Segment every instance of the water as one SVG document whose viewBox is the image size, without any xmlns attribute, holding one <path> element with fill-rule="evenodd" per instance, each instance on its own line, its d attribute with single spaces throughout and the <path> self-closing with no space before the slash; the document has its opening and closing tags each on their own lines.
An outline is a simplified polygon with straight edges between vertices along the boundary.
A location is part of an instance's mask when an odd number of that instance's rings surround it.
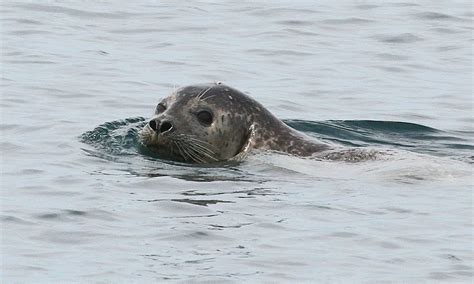
<svg viewBox="0 0 474 284">
<path fill-rule="evenodd" d="M 226 2 L 160 3 L 151 1 L 136 3 L 2 1 L 1 16 L 2 65 L 1 132 L 2 242 L 1 277 L 4 282 L 151 282 L 169 279 L 179 281 L 259 282 L 471 282 L 473 278 L 472 152 L 474 130 L 472 112 L 472 5 L 469 1 L 407 2 L 286 2 L 248 1 L 237 4 Z M 327 142 L 390 153 L 383 159 L 356 163 L 303 159 L 270 153 L 256 153 L 240 164 L 212 166 L 192 166 L 162 161 L 138 152 L 135 133 L 160 99 L 177 86 L 218 80 L 248 93 L 290 125 Z"/>
</svg>

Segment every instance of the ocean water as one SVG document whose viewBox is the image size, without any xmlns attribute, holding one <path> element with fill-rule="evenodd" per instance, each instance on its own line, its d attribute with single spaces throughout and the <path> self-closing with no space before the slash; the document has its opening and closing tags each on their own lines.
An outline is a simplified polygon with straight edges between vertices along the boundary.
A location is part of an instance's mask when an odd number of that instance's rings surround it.
<svg viewBox="0 0 474 284">
<path fill-rule="evenodd" d="M 160 2 L 156 1 L 1 1 L 1 139 L 1 260 L 0 277 L 3 283 L 109 283 L 186 282 L 253 283 L 257 282 L 424 283 L 473 283 L 473 154 L 474 146 L 472 38 L 474 13 L 471 1 L 235 1 Z M 381 159 L 356 162 L 315 160 L 258 151 L 239 164 L 193 166 L 160 160 L 139 152 L 136 133 L 152 114 L 159 99 L 169 94 L 176 86 L 221 81 L 251 95 L 291 126 L 323 141 L 351 149 L 374 150 L 386 153 Z"/>
</svg>

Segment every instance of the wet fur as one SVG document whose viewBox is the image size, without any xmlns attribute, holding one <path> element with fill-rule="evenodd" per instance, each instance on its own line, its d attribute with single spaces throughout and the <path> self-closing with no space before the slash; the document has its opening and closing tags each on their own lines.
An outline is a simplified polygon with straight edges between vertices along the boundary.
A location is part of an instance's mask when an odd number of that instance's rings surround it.
<svg viewBox="0 0 474 284">
<path fill-rule="evenodd" d="M 152 119 L 172 121 L 175 129 L 172 133 L 157 134 L 148 124 L 140 133 L 141 142 L 164 158 L 174 160 L 193 163 L 209 163 L 227 160 L 237 157 L 243 158 L 251 149 L 273 150 L 299 156 L 308 156 L 329 149 L 329 147 L 289 127 L 273 115 L 257 101 L 237 90 L 222 84 L 191 85 L 180 89 L 160 102 L 167 107 L 163 113 L 156 113 Z M 200 125 L 195 116 L 198 111 L 204 109 L 213 113 L 213 123 L 209 126 Z"/>
</svg>

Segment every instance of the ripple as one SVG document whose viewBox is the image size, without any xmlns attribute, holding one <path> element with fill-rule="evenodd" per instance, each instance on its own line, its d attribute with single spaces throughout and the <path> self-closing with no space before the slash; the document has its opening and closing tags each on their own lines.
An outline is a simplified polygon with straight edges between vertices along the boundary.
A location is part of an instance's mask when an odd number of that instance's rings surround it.
<svg viewBox="0 0 474 284">
<path fill-rule="evenodd" d="M 78 218 L 83 218 L 91 220 L 95 220 L 114 221 L 119 220 L 114 213 L 109 212 L 104 210 L 96 209 L 89 210 L 85 211 L 86 210 L 68 209 L 62 209 L 64 210 L 59 210 L 55 212 L 41 213 L 35 215 L 34 217 L 38 219 L 50 220 L 55 221 L 69 221 L 74 220 Z"/>
<path fill-rule="evenodd" d="M 378 65 L 373 66 L 378 69 L 383 70 L 388 72 L 399 73 L 405 73 L 406 71 L 406 70 L 400 67 L 392 66 Z"/>
<path fill-rule="evenodd" d="M 256 10 L 251 12 L 252 15 L 260 16 L 264 15 L 265 16 L 273 16 L 294 15 L 310 15 L 319 14 L 318 10 L 312 9 L 293 8 L 287 7 L 274 7 L 276 8 L 258 9 L 254 9 Z"/>
<path fill-rule="evenodd" d="M 420 6 L 420 4 L 408 2 L 398 2 L 394 3 L 384 3 L 385 6 L 394 7 L 416 7 Z"/>
<path fill-rule="evenodd" d="M 211 224 L 210 226 L 213 228 L 220 230 L 230 228 L 237 229 L 246 226 L 252 225 L 254 223 L 240 223 L 242 224 L 232 225 L 223 225 Z"/>
<path fill-rule="evenodd" d="M 182 199 L 162 199 L 142 200 L 140 199 L 136 201 L 153 202 L 170 202 L 168 201 L 176 202 L 180 202 L 189 204 L 193 205 L 197 205 L 207 207 L 208 205 L 212 205 L 220 203 L 236 203 L 232 201 L 219 200 L 213 199 L 194 199 L 184 198 Z"/>
<path fill-rule="evenodd" d="M 14 143 L 8 142 L 0 142 L 0 150 L 5 153 L 9 152 L 10 153 L 18 153 L 22 151 L 23 150 L 29 149 L 28 147 Z M 11 127 L 20 127 L 16 125 L 15 125 L 11 125 Z M 3 128 L 2 128 L 1 129 L 2 131 L 7 130 Z M 8 129 L 15 129 L 10 127 Z"/>
<path fill-rule="evenodd" d="M 2 20 L 6 21 L 10 21 L 15 22 L 19 24 L 33 25 L 36 26 L 42 25 L 44 24 L 40 21 L 27 19 L 21 18 L 7 18 Z"/>
<path fill-rule="evenodd" d="M 307 36 L 318 36 L 321 34 L 308 30 L 304 30 L 300 28 L 296 29 L 288 28 L 283 29 L 283 30 L 291 34 Z"/>
<path fill-rule="evenodd" d="M 194 66 L 188 62 L 178 61 L 177 60 L 175 61 L 161 60 L 156 61 L 160 64 L 164 65 L 175 66 Z"/>
<path fill-rule="evenodd" d="M 37 35 L 52 34 L 52 33 L 47 31 L 41 30 L 20 30 L 16 31 L 13 31 L 9 32 L 10 34 L 15 35 L 22 36 L 33 35 Z"/>
<path fill-rule="evenodd" d="M 314 24 L 315 23 L 311 21 L 299 20 L 281 20 L 283 21 L 278 21 L 275 23 L 287 26 L 309 26 Z"/>
<path fill-rule="evenodd" d="M 292 56 L 306 56 L 313 55 L 312 53 L 301 51 L 285 49 L 250 49 L 246 52 L 267 56 L 285 55 Z"/>
<path fill-rule="evenodd" d="M 211 204 L 212 205 L 220 203 L 236 203 L 232 201 L 218 200 L 207 200 L 189 199 L 171 199 L 171 201 L 188 203 L 189 204 L 202 206 L 206 206 L 206 207 Z"/>
<path fill-rule="evenodd" d="M 391 249 L 398 249 L 402 248 L 398 245 L 394 243 L 386 241 L 379 241 L 381 242 L 376 242 L 376 244 L 382 248 Z"/>
<path fill-rule="evenodd" d="M 435 27 L 437 28 L 432 28 L 431 30 L 441 34 L 452 34 L 461 33 L 461 31 L 452 28 L 440 27 Z"/>
<path fill-rule="evenodd" d="M 35 223 L 33 222 L 27 221 L 17 217 L 13 216 L 5 216 L 5 215 L 1 217 L 2 223 L 12 223 L 26 225 L 35 225 Z"/>
<path fill-rule="evenodd" d="M 379 53 L 375 55 L 380 58 L 389 60 L 394 61 L 405 61 L 410 59 L 410 57 L 408 56 L 395 54 L 389 53 Z"/>
<path fill-rule="evenodd" d="M 92 243 L 101 237 L 108 237 L 103 234 L 90 232 L 80 231 L 62 231 L 57 230 L 53 231 L 47 231 L 40 234 L 39 236 L 35 237 L 35 239 L 42 241 L 59 245 L 59 244 L 82 245 L 80 244 Z"/>
<path fill-rule="evenodd" d="M 354 233 L 346 232 L 337 232 L 330 234 L 331 237 L 348 238 L 352 238 L 360 236 L 360 235 Z"/>
<path fill-rule="evenodd" d="M 57 64 L 57 62 L 50 61 L 44 60 L 6 60 L 5 62 L 9 63 L 18 64 L 35 64 L 46 65 Z"/>
<path fill-rule="evenodd" d="M 154 50 L 154 49 L 159 48 L 163 48 L 172 46 L 175 44 L 168 42 L 161 42 L 159 43 L 154 43 L 148 46 L 147 48 Z"/>
<path fill-rule="evenodd" d="M 227 241 L 233 239 L 229 237 L 228 237 L 218 234 L 211 231 L 195 231 L 193 232 L 189 232 L 182 234 L 177 235 L 163 238 L 163 240 L 178 241 L 182 241 L 186 242 L 193 241 L 201 241 L 199 242 L 206 241 L 212 242 L 225 240 Z"/>
<path fill-rule="evenodd" d="M 377 39 L 382 42 L 391 43 L 402 43 L 402 44 L 418 42 L 423 40 L 423 38 L 417 36 L 411 33 L 402 33 L 404 34 L 394 35 L 382 35 L 374 36 L 375 39 Z"/>
<path fill-rule="evenodd" d="M 182 195 L 187 196 L 212 196 L 216 195 L 233 194 L 231 195 L 238 194 L 243 194 L 249 196 L 265 196 L 282 195 L 283 193 L 278 192 L 268 189 L 257 187 L 258 188 L 238 190 L 228 191 L 215 191 L 215 190 L 208 192 L 199 191 L 193 190 L 189 190 L 181 193 Z"/>
<path fill-rule="evenodd" d="M 63 6 L 47 5 L 28 3 L 30 4 L 18 4 L 13 6 L 30 11 L 44 12 L 58 14 L 63 14 L 69 16 L 81 18 L 98 18 L 119 19 L 123 19 L 131 16 L 136 14 L 121 12 L 112 13 L 108 12 L 95 12 L 64 7 Z"/>
<path fill-rule="evenodd" d="M 461 46 L 452 45 L 448 45 L 444 46 L 440 46 L 435 49 L 441 52 L 445 52 L 453 50 L 458 50 L 464 48 Z"/>
<path fill-rule="evenodd" d="M 364 10 L 369 10 L 374 9 L 379 7 L 379 5 L 369 4 L 359 4 L 361 5 L 357 5 L 353 6 L 357 9 Z"/>
<path fill-rule="evenodd" d="M 165 31 L 164 29 L 150 28 L 144 28 L 140 29 L 121 29 L 109 30 L 110 33 L 121 34 L 133 34 L 131 35 L 140 34 L 159 33 Z"/>
<path fill-rule="evenodd" d="M 23 126 L 24 125 L 14 124 L 0 124 L 0 130 L 4 131 L 7 130 L 14 130 L 18 128 L 19 127 Z M 0 148 L 2 148 L 3 149 L 5 147 L 7 146 L 3 144 L 5 143 L 0 143 Z"/>
<path fill-rule="evenodd" d="M 414 17 L 421 19 L 430 20 L 454 20 L 459 21 L 463 19 L 456 17 L 447 14 L 435 12 L 422 12 L 414 15 Z"/>
<path fill-rule="evenodd" d="M 40 175 L 45 173 L 45 171 L 44 170 L 34 169 L 24 169 L 18 174 L 25 175 Z"/>
<path fill-rule="evenodd" d="M 372 20 L 365 19 L 352 17 L 351 18 L 337 19 L 331 19 L 323 20 L 322 23 L 329 24 L 341 25 L 356 24 L 365 24 L 375 22 Z"/>
</svg>

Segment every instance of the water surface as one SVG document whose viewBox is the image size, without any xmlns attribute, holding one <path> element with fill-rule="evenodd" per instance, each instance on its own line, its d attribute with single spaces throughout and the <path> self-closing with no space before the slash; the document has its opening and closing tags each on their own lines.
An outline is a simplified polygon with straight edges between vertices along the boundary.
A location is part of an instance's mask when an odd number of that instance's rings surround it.
<svg viewBox="0 0 474 284">
<path fill-rule="evenodd" d="M 263 2 L 240 3 L 204 1 L 190 3 L 126 2 L 63 2 L 3 1 L 1 5 L 1 178 L 2 252 L 0 276 L 6 282 L 154 282 L 158 281 L 281 282 L 471 282 L 473 278 L 472 156 L 474 127 L 472 113 L 472 4 L 468 1 L 434 2 Z M 248 93 L 289 125 L 329 143 L 390 153 L 385 159 L 361 162 L 321 161 L 268 153 L 255 153 L 242 163 L 229 165 L 191 166 L 163 161 L 137 152 L 136 132 L 151 114 L 157 102 L 177 86 L 220 81 Z"/>
</svg>

